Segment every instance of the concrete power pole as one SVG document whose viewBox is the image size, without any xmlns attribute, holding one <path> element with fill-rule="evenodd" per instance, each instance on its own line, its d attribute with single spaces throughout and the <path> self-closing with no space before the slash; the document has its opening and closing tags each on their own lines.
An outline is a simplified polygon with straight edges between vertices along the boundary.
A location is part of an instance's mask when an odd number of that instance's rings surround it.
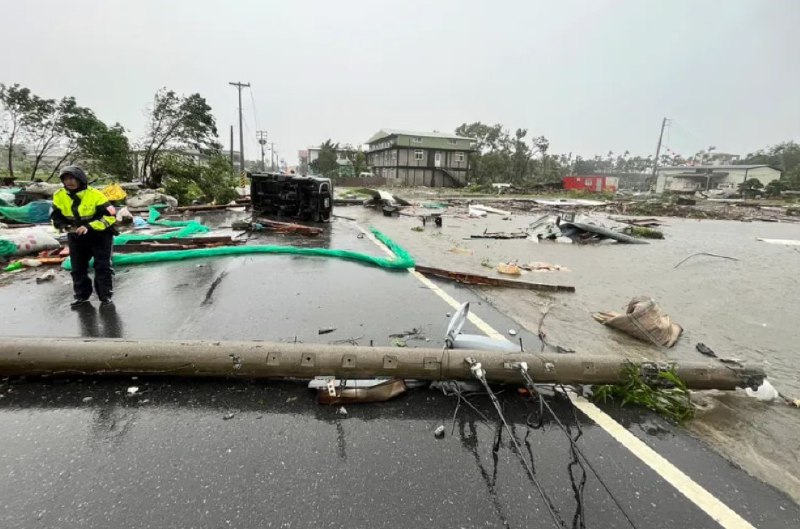
<svg viewBox="0 0 800 529">
<path fill-rule="evenodd" d="M 244 154 L 243 141 L 243 129 L 242 106 L 242 95 L 241 97 L 242 88 L 246 87 L 250 87 L 250 83 L 233 82 L 229 82 L 230 85 L 237 87 L 238 91 L 239 119 L 239 128 L 240 150 L 240 172 L 244 171 L 245 158 Z"/>
<path fill-rule="evenodd" d="M 663 136 L 665 128 L 668 122 L 668 118 L 663 118 L 658 141 L 657 146 L 654 163 L 653 172 L 652 174 L 655 178 L 657 175 L 657 171 L 658 161 L 662 144 Z"/>
<path fill-rule="evenodd" d="M 264 147 L 267 143 L 267 139 L 268 135 L 267 131 L 257 131 L 257 136 L 258 142 L 261 147 L 261 170 L 266 172 L 265 159 L 265 151 Z"/>
</svg>

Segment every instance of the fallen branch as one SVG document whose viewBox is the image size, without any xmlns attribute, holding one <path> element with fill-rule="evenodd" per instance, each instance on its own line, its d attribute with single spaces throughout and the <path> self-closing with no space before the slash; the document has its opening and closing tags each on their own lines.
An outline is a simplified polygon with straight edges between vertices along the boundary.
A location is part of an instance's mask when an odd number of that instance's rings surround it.
<svg viewBox="0 0 800 529">
<path fill-rule="evenodd" d="M 704 255 L 713 257 L 726 259 L 736 261 L 740 260 L 737 258 L 726 256 L 705 252 L 699 252 L 701 253 L 696 253 L 689 256 L 684 259 L 674 266 L 674 269 L 676 269 L 682 264 L 692 258 L 697 256 Z"/>
</svg>

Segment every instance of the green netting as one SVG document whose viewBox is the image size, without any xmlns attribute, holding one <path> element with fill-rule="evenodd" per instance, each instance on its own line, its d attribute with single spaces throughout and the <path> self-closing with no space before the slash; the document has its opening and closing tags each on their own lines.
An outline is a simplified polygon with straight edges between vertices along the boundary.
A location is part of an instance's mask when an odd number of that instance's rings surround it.
<svg viewBox="0 0 800 529">
<path fill-rule="evenodd" d="M 51 207 L 51 201 L 33 201 L 23 206 L 0 206 L 0 216 L 14 221 L 20 223 L 27 223 L 31 224 L 40 223 L 45 223 L 49 222 Z"/>
<path fill-rule="evenodd" d="M 13 255 L 17 252 L 17 248 L 18 248 L 16 244 L 8 240 L 0 238 L 0 256 L 6 256 Z"/>
<path fill-rule="evenodd" d="M 154 225 L 169 227 L 180 227 L 181 229 L 177 231 L 154 235 L 152 234 L 143 234 L 127 233 L 115 237 L 115 244 L 125 244 L 130 241 L 153 240 L 166 240 L 176 238 L 183 238 L 193 236 L 197 234 L 209 232 L 209 228 L 196 221 L 182 221 L 160 220 L 160 212 L 152 206 L 149 211 L 148 223 Z"/>
<path fill-rule="evenodd" d="M 312 256 L 328 257 L 344 259 L 389 269 L 407 269 L 415 266 L 414 260 L 405 250 L 375 228 L 370 228 L 373 234 L 394 253 L 395 258 L 385 258 L 348 250 L 336 250 L 324 248 L 311 248 L 271 245 L 257 245 L 231 246 L 185 250 L 175 250 L 147 253 L 115 254 L 113 260 L 115 266 L 123 266 L 149 263 L 175 261 L 198 258 L 203 258 L 233 255 L 268 254 L 282 254 Z M 64 269 L 71 270 L 71 264 L 68 258 L 63 264 Z"/>
</svg>

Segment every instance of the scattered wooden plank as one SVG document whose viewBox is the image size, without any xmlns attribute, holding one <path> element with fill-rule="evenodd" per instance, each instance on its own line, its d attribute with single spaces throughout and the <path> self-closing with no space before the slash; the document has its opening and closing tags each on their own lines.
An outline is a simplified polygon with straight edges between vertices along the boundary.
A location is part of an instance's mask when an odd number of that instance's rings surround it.
<svg viewBox="0 0 800 529">
<path fill-rule="evenodd" d="M 278 232 L 285 233 L 295 233 L 310 236 L 316 236 L 323 233 L 323 229 L 319 227 L 314 227 L 293 223 L 277 221 L 263 218 L 258 218 L 256 222 L 263 225 L 266 229 L 271 229 Z"/>
<path fill-rule="evenodd" d="M 575 292 L 575 286 L 545 284 L 516 280 L 497 278 L 462 272 L 457 272 L 425 266 L 417 264 L 415 267 L 416 271 L 423 274 L 452 280 L 461 283 L 473 285 L 502 287 L 534 290 L 556 292 Z"/>
</svg>

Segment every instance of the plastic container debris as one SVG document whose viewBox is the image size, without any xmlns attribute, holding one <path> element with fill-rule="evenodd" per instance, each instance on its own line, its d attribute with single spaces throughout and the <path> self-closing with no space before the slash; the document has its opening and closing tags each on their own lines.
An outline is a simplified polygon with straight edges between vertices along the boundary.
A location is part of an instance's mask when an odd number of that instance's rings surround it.
<svg viewBox="0 0 800 529">
<path fill-rule="evenodd" d="M 755 398 L 761 401 L 772 401 L 779 398 L 779 392 L 772 386 L 768 380 L 764 380 L 762 384 L 755 391 L 750 388 L 745 388 L 745 391 L 748 396 Z"/>
</svg>

